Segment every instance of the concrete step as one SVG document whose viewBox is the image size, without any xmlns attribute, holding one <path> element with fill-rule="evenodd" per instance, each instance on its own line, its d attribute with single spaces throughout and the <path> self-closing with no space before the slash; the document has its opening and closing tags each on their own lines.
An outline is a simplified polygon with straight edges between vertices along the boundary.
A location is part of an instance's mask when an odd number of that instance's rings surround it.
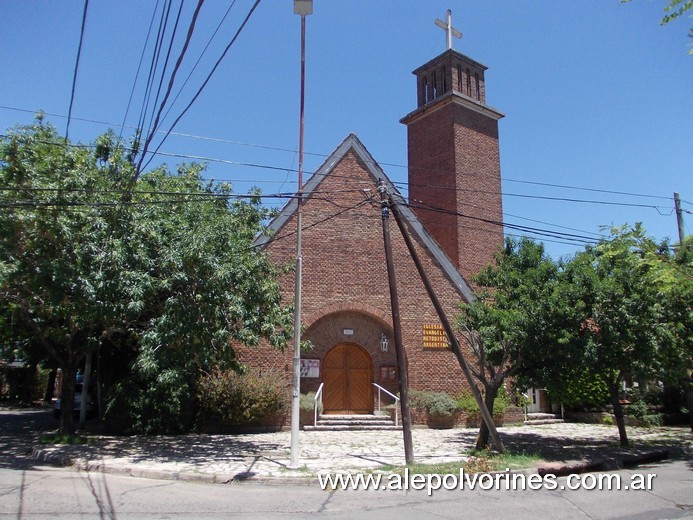
<svg viewBox="0 0 693 520">
<path fill-rule="evenodd" d="M 377 420 L 382 420 L 390 417 L 386 415 L 364 414 L 321 414 L 317 417 L 321 420 L 328 420 L 332 419 L 339 420 L 362 420 L 366 421 Z"/>
<path fill-rule="evenodd" d="M 527 413 L 527 419 L 530 420 L 557 419 L 560 419 L 560 415 L 550 413 L 530 412 L 532 413 Z"/>
<path fill-rule="evenodd" d="M 527 414 L 527 420 L 523 421 L 525 425 L 534 425 L 555 424 L 562 423 L 565 421 L 559 416 L 561 415 L 546 413 L 538 413 L 535 412 Z"/>
<path fill-rule="evenodd" d="M 321 419 L 317 421 L 317 425 L 335 425 L 333 426 L 342 425 L 379 426 L 383 426 L 394 425 L 394 422 L 390 420 L 351 420 L 339 419 L 341 420 L 333 419 Z"/>
<path fill-rule="evenodd" d="M 307 431 L 335 431 L 358 430 L 395 430 L 402 428 L 399 426 L 395 426 L 394 422 L 385 416 L 379 415 L 364 414 L 354 415 L 341 415 L 321 414 L 316 425 L 307 425 L 303 428 Z"/>
<path fill-rule="evenodd" d="M 525 425 L 536 425 L 555 424 L 564 423 L 564 419 L 539 419 L 529 420 L 529 419 L 525 421 L 524 422 Z"/>
<path fill-rule="evenodd" d="M 371 431 L 394 430 L 401 430 L 401 426 L 389 425 L 321 425 L 319 424 L 315 426 L 309 425 L 304 426 L 304 431 Z"/>
</svg>

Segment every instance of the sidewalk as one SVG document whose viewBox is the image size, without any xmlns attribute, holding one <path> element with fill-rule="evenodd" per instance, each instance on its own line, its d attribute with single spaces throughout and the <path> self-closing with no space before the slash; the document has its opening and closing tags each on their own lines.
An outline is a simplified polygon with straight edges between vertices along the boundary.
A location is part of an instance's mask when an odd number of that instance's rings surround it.
<svg viewBox="0 0 693 520">
<path fill-rule="evenodd" d="M 294 470 L 287 469 L 290 459 L 290 431 L 271 433 L 234 435 L 197 435 L 142 437 L 91 437 L 88 445 L 35 446 L 31 457 L 54 464 L 74 465 L 84 470 L 151 478 L 224 483 L 241 481 L 286 483 L 313 482 L 318 473 L 355 472 L 373 470 L 385 466 L 400 466 L 404 464 L 402 431 L 300 432 L 300 469 Z M 627 428 L 631 447 L 625 450 L 619 448 L 616 427 L 610 426 L 565 423 L 548 425 L 499 428 L 505 446 L 512 453 L 540 454 L 543 460 L 530 472 L 570 473 L 587 470 L 614 469 L 629 459 L 633 464 L 653 458 L 680 457 L 690 459 L 693 455 L 693 435 L 688 428 Z M 447 430 L 413 429 L 414 456 L 417 463 L 464 461 L 475 440 L 477 429 L 457 429 Z"/>
</svg>

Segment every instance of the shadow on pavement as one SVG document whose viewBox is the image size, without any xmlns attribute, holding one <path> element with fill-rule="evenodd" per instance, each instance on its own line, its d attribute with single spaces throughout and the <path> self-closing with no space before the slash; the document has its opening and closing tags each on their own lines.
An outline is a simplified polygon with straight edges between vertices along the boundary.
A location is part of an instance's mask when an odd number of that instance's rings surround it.
<svg viewBox="0 0 693 520">
<path fill-rule="evenodd" d="M 660 450 L 668 450 L 671 456 L 688 458 L 687 453 L 690 448 L 690 439 L 686 439 L 679 434 L 666 435 L 659 432 L 650 439 L 641 429 L 638 435 L 633 435 L 628 448 L 619 446 L 617 433 L 609 428 L 594 426 L 599 435 L 582 434 L 562 435 L 556 430 L 536 431 L 525 431 L 521 428 L 507 429 L 500 434 L 509 453 L 518 454 L 536 455 L 547 462 L 566 462 L 580 460 L 598 460 L 629 455 L 637 455 Z M 467 447 L 474 446 L 477 432 L 469 430 L 459 433 L 459 442 Z"/>
<path fill-rule="evenodd" d="M 277 443 L 260 441 L 240 440 L 232 436 L 212 435 L 180 435 L 182 436 L 144 437 L 100 437 L 92 447 L 101 457 L 127 457 L 132 463 L 145 462 L 175 462 L 183 460 L 192 464 L 205 463 L 209 461 L 211 453 L 216 459 L 235 460 L 242 460 L 253 456 L 277 454 L 283 454 L 283 446 Z"/>
<path fill-rule="evenodd" d="M 40 434 L 57 429 L 57 422 L 53 417 L 51 408 L 0 408 L 0 468 L 17 469 L 30 469 L 44 464 L 29 458 L 32 448 L 36 445 Z"/>
</svg>

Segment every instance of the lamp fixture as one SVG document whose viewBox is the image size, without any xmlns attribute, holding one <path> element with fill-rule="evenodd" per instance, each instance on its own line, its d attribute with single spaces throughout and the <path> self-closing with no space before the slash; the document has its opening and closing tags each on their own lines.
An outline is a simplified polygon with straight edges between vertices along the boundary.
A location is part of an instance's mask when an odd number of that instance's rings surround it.
<svg viewBox="0 0 693 520">
<path fill-rule="evenodd" d="M 382 352 L 388 352 L 389 344 L 389 342 L 387 337 L 384 332 L 381 334 L 380 347 Z"/>
</svg>

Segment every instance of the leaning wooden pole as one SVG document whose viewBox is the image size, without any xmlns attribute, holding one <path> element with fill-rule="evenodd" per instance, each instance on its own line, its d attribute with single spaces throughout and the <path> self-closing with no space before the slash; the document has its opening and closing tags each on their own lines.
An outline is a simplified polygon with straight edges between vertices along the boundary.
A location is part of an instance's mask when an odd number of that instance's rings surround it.
<svg viewBox="0 0 693 520">
<path fill-rule="evenodd" d="M 391 242 L 389 231 L 389 209 L 390 199 L 383 181 L 381 181 L 378 188 L 381 196 L 381 216 L 390 295 L 398 375 L 399 382 L 400 400 L 405 457 L 406 464 L 414 464 L 412 433 L 408 394 L 408 375 L 407 364 L 403 344 L 395 274 Z"/>
<path fill-rule="evenodd" d="M 475 383 L 471 370 L 466 359 L 462 353 L 461 348 L 447 317 L 425 271 L 408 232 L 404 226 L 398 206 L 390 196 L 390 207 L 422 281 L 433 304 L 445 331 L 453 351 L 456 356 L 479 408 L 482 418 L 487 426 L 494 446 L 498 452 L 504 453 L 505 449 L 492 418 L 481 394 Z"/>
</svg>

